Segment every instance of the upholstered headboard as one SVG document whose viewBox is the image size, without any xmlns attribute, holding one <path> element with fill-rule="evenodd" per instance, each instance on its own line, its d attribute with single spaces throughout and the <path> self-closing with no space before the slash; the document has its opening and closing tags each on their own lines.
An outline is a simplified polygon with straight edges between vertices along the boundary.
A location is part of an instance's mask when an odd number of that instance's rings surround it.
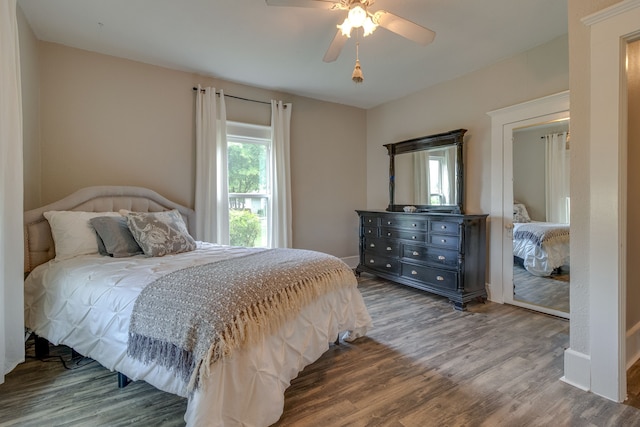
<svg viewBox="0 0 640 427">
<path fill-rule="evenodd" d="M 25 273 L 29 272 L 39 265 L 46 262 L 55 257 L 55 251 L 53 239 L 48 221 L 44 218 L 43 213 L 51 210 L 63 211 L 116 212 L 122 209 L 140 212 L 155 212 L 176 209 L 180 212 L 184 219 L 190 234 L 195 235 L 195 212 L 191 209 L 171 201 L 151 190 L 142 187 L 124 186 L 95 186 L 81 189 L 62 199 L 47 205 L 24 213 L 24 269 Z"/>
</svg>

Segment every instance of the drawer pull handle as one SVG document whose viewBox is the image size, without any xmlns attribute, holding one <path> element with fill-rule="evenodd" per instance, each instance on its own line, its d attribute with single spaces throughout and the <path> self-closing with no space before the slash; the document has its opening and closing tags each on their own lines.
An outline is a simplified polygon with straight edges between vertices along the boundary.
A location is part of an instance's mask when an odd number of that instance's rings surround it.
<svg viewBox="0 0 640 427">
<path fill-rule="evenodd" d="M 413 223 L 415 224 L 412 224 L 413 227 L 417 227 L 417 224 Z"/>
<path fill-rule="evenodd" d="M 416 236 L 412 236 L 412 238 L 414 241 L 417 237 Z"/>
<path fill-rule="evenodd" d="M 442 225 L 441 228 L 442 230 L 446 230 L 447 227 L 444 225 Z"/>
<path fill-rule="evenodd" d="M 393 223 L 390 221 L 388 221 L 387 224 L 390 225 Z"/>
<path fill-rule="evenodd" d="M 370 246 L 371 248 L 375 248 L 375 244 L 373 243 L 371 243 Z"/>
<path fill-rule="evenodd" d="M 442 276 L 438 276 L 435 278 L 439 281 L 444 281 L 444 277 Z"/>
<path fill-rule="evenodd" d="M 411 273 L 412 275 L 416 275 L 419 273 L 415 270 L 412 270 Z"/>
<path fill-rule="evenodd" d="M 386 264 L 387 269 L 388 268 L 391 268 L 391 264 Z"/>
<path fill-rule="evenodd" d="M 392 249 L 392 247 L 387 247 L 386 249 L 387 251 L 391 251 Z"/>
<path fill-rule="evenodd" d="M 446 243 L 448 241 L 445 239 L 441 239 L 442 244 L 443 243 Z"/>
<path fill-rule="evenodd" d="M 372 230 L 368 230 L 368 233 L 371 234 L 372 232 Z"/>
<path fill-rule="evenodd" d="M 421 254 L 419 252 L 415 251 L 413 251 L 413 256 L 418 256 Z"/>
<path fill-rule="evenodd" d="M 372 258 L 369 262 L 372 264 L 376 263 L 375 262 Z"/>
<path fill-rule="evenodd" d="M 389 232 L 388 231 L 387 236 L 391 236 L 392 234 L 393 233 Z"/>
<path fill-rule="evenodd" d="M 441 255 L 439 255 L 438 258 L 440 260 L 446 260 L 446 257 Z"/>
</svg>

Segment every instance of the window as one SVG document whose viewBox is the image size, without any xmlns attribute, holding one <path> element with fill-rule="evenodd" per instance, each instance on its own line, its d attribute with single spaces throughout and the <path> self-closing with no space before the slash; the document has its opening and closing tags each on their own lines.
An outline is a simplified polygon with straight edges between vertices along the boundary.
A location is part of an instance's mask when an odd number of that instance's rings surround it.
<svg viewBox="0 0 640 427">
<path fill-rule="evenodd" d="M 450 193 L 449 184 L 450 179 L 448 177 L 449 172 L 448 168 L 447 159 L 445 156 L 430 154 L 429 159 L 429 195 L 429 204 L 434 205 L 443 205 L 449 203 L 447 196 Z"/>
<path fill-rule="evenodd" d="M 228 185 L 229 201 L 229 222 L 230 244 L 235 246 L 258 247 L 268 247 L 268 226 L 270 217 L 271 181 L 270 177 L 271 135 L 271 127 L 231 122 L 227 122 Z"/>
</svg>

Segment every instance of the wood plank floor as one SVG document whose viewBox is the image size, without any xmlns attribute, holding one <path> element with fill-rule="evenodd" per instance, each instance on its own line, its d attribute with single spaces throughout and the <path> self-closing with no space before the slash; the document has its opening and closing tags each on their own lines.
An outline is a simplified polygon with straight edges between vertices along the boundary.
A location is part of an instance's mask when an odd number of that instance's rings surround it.
<svg viewBox="0 0 640 427">
<path fill-rule="evenodd" d="M 287 390 L 284 414 L 276 426 L 627 426 L 640 425 L 640 365 L 629 371 L 629 399 L 627 404 L 618 404 L 559 382 L 563 372 L 563 352 L 569 343 L 569 321 L 507 305 L 472 303 L 466 313 L 454 311 L 446 299 L 362 274 L 360 287 L 375 324 L 368 336 L 350 344 L 333 345 L 318 361 L 305 369 Z M 6 383 L 0 386 L 0 426 L 182 426 L 186 400 L 157 390 L 142 381 L 118 390 L 115 375 L 88 359 L 70 360 L 70 350 L 59 346 L 52 353 L 62 355 L 69 370 L 54 356 L 45 362 L 30 358 L 6 377 Z M 29 345 L 28 354 L 33 356 L 33 348 Z"/>
<path fill-rule="evenodd" d="M 570 309 L 569 285 L 570 275 L 568 267 L 563 267 L 560 274 L 556 274 L 546 277 L 535 276 L 530 273 L 519 263 L 514 262 L 513 273 L 513 278 L 515 293 L 513 299 L 531 304 L 549 308 L 568 313 Z"/>
</svg>

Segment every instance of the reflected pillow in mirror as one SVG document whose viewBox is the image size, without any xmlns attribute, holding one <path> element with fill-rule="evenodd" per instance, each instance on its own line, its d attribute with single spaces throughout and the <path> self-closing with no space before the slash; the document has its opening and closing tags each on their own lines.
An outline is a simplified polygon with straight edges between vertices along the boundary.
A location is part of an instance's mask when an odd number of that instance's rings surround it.
<svg viewBox="0 0 640 427">
<path fill-rule="evenodd" d="M 528 212 L 525 205 L 521 203 L 514 203 L 513 208 L 513 222 L 518 223 L 526 223 L 531 222 Z"/>
</svg>

